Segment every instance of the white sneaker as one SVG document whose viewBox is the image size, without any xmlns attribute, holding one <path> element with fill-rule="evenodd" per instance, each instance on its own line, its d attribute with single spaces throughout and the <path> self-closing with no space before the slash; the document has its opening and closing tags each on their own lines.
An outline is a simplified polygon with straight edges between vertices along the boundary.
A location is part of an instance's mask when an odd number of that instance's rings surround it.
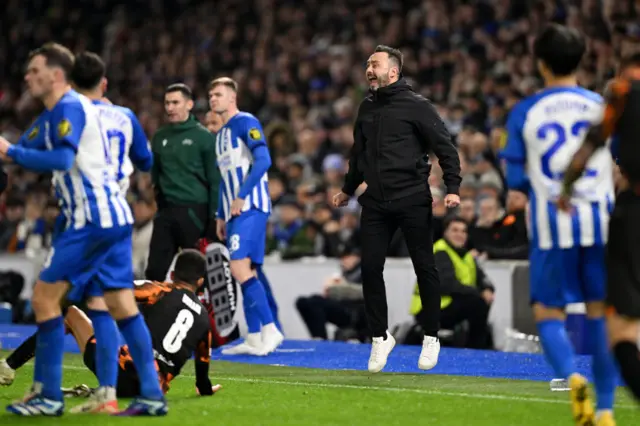
<svg viewBox="0 0 640 426">
<path fill-rule="evenodd" d="M 262 327 L 262 344 L 261 349 L 259 355 L 267 355 L 273 352 L 280 346 L 284 339 L 284 335 L 278 330 L 274 323 L 272 323 Z"/>
<path fill-rule="evenodd" d="M 91 395 L 86 402 L 71 408 L 70 413 L 100 413 L 113 414 L 119 412 L 115 388 L 109 387 L 98 387 Z"/>
<path fill-rule="evenodd" d="M 424 336 L 422 348 L 418 362 L 419 369 L 424 370 L 429 370 L 433 368 L 437 365 L 440 348 L 440 343 L 438 338 L 430 336 Z"/>
<path fill-rule="evenodd" d="M 229 348 L 222 349 L 221 353 L 224 355 L 260 355 L 262 341 L 260 333 L 249 333 L 244 342 Z"/>
<path fill-rule="evenodd" d="M 382 337 L 376 337 L 372 339 L 372 345 L 370 357 L 368 363 L 368 371 L 374 373 L 381 371 L 386 365 L 388 356 L 396 344 L 394 337 L 386 330 L 386 340 Z"/>
<path fill-rule="evenodd" d="M 12 384 L 15 378 L 15 370 L 10 367 L 7 363 L 5 359 L 1 359 L 0 362 L 0 385 L 4 386 L 8 386 Z"/>
</svg>

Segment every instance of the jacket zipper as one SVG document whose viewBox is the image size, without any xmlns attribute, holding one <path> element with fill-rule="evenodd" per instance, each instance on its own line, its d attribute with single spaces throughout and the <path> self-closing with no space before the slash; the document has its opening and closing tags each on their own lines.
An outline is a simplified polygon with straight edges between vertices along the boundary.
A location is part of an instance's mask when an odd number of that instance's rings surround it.
<svg viewBox="0 0 640 426">
<path fill-rule="evenodd" d="M 378 120 L 377 127 L 377 145 L 376 166 L 378 178 L 378 182 L 380 189 L 381 196 L 383 201 L 387 201 L 384 193 L 383 184 L 381 177 L 380 165 L 381 155 L 381 151 L 383 136 L 383 125 L 382 114 L 378 112 L 377 119 Z"/>
</svg>

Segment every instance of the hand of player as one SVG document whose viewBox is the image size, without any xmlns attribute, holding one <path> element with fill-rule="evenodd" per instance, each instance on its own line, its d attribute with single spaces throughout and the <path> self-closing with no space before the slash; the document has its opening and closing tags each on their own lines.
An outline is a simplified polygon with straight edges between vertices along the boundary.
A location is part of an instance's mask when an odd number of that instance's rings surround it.
<svg viewBox="0 0 640 426">
<path fill-rule="evenodd" d="M 220 241 L 225 241 L 226 239 L 226 224 L 224 220 L 220 218 L 216 219 L 216 234 Z"/>
<path fill-rule="evenodd" d="M 459 195 L 455 194 L 447 194 L 444 199 L 445 206 L 448 208 L 453 208 L 457 207 L 460 203 L 460 199 Z"/>
<path fill-rule="evenodd" d="M 572 204 L 571 203 L 571 196 L 563 193 L 558 198 L 556 203 L 558 208 L 559 209 L 566 212 L 571 212 L 573 208 Z"/>
<path fill-rule="evenodd" d="M 1 153 L 4 159 L 9 149 L 12 145 L 8 140 L 1 136 L 0 137 L 0 155 Z"/>
<path fill-rule="evenodd" d="M 245 200 L 240 198 L 235 198 L 237 199 L 234 199 L 231 205 L 231 215 L 233 216 L 237 216 L 241 214 L 243 206 L 244 206 Z"/>
<path fill-rule="evenodd" d="M 333 200 L 332 200 L 334 208 L 335 207 L 339 207 L 346 206 L 348 203 L 350 197 L 346 194 L 342 192 L 339 192 L 333 196 Z"/>
<path fill-rule="evenodd" d="M 482 291 L 481 295 L 482 297 L 489 306 L 495 299 L 495 295 L 494 292 L 488 289 L 486 289 Z"/>
</svg>

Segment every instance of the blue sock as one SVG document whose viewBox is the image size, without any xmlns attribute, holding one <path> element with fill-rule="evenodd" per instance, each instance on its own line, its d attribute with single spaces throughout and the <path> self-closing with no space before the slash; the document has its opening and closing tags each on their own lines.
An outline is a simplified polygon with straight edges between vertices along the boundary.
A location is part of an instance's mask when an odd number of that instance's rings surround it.
<svg viewBox="0 0 640 426">
<path fill-rule="evenodd" d="M 539 322 L 537 326 L 540 336 L 540 340 L 547 360 L 551 365 L 557 378 L 562 378 L 566 379 L 572 374 L 576 372 L 574 362 L 575 356 L 573 347 L 566 331 L 564 321 L 552 319 Z"/>
<path fill-rule="evenodd" d="M 263 285 L 255 276 L 240 285 L 243 289 L 243 295 L 251 307 L 251 308 L 256 310 L 260 322 L 263 326 L 274 322 L 272 314 L 267 302 L 266 296 Z"/>
<path fill-rule="evenodd" d="M 116 337 L 118 334 L 118 329 L 115 322 L 108 311 L 103 311 L 89 310 L 88 315 L 93 324 L 96 341 L 96 352 L 95 357 L 96 373 L 100 386 L 111 387 L 116 387 L 118 375 L 118 365 L 119 341 Z"/>
<path fill-rule="evenodd" d="M 250 333 L 259 333 L 261 329 L 261 325 L 259 316 L 255 305 L 251 305 L 250 301 L 245 292 L 246 286 L 242 285 L 241 288 L 243 292 L 243 306 L 249 334 Z"/>
<path fill-rule="evenodd" d="M 36 365 L 34 376 L 38 381 L 42 383 L 42 396 L 49 399 L 57 401 L 63 401 L 63 396 L 61 391 L 64 343 L 64 321 L 62 316 L 57 317 L 38 324 L 38 330 L 35 361 Z"/>
<path fill-rule="evenodd" d="M 592 367 L 594 378 L 597 401 L 597 410 L 612 410 L 614 402 L 615 392 L 618 376 L 619 376 L 613 355 L 609 349 L 607 335 L 605 318 L 591 319 L 587 318 L 587 326 L 590 352 L 593 356 L 593 362 Z"/>
<path fill-rule="evenodd" d="M 160 400 L 164 398 L 160 384 L 153 354 L 152 341 L 148 328 L 142 316 L 139 313 L 134 316 L 123 319 L 118 321 L 118 326 L 127 344 L 140 380 L 140 392 L 142 397 L 147 399 Z"/>
<path fill-rule="evenodd" d="M 272 292 L 270 284 L 268 279 L 263 270 L 262 264 L 257 267 L 257 272 L 258 278 L 263 285 L 265 292 L 268 304 L 270 308 L 274 322 L 277 328 L 282 332 L 283 332 L 281 325 L 278 318 L 278 307 Z"/>
</svg>

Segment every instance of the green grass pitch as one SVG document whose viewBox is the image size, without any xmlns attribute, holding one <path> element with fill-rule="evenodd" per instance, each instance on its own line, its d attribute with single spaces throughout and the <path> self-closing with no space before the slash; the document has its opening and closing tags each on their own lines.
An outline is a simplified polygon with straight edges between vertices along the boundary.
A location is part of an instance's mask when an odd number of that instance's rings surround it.
<svg viewBox="0 0 640 426">
<path fill-rule="evenodd" d="M 128 425 L 182 425 L 186 426 L 279 425 L 398 425 L 495 426 L 572 425 L 567 392 L 549 392 L 548 383 L 452 376 L 370 373 L 351 371 L 333 371 L 221 362 L 213 361 L 211 374 L 212 382 L 223 384 L 223 390 L 211 397 L 196 396 L 192 364 L 186 365 L 181 376 L 174 380 L 168 398 L 170 409 L 168 416 L 163 418 L 118 418 L 102 415 L 78 415 L 66 414 L 60 418 L 20 418 L 7 413 L 3 409 L 0 413 L 0 425 Z M 64 386 L 70 386 L 83 383 L 94 386 L 97 380 L 84 368 L 80 356 L 65 354 Z M 640 411 L 623 389 L 619 389 L 616 401 L 616 418 L 619 426 L 640 425 Z M 12 387 L 0 387 L 0 403 L 5 406 L 13 400 L 22 396 L 30 384 L 33 370 L 29 364 L 21 369 Z M 67 399 L 67 407 L 80 403 L 82 399 Z M 120 400 L 123 409 L 128 401 Z M 0 358 L 7 355 L 0 351 Z"/>
</svg>

